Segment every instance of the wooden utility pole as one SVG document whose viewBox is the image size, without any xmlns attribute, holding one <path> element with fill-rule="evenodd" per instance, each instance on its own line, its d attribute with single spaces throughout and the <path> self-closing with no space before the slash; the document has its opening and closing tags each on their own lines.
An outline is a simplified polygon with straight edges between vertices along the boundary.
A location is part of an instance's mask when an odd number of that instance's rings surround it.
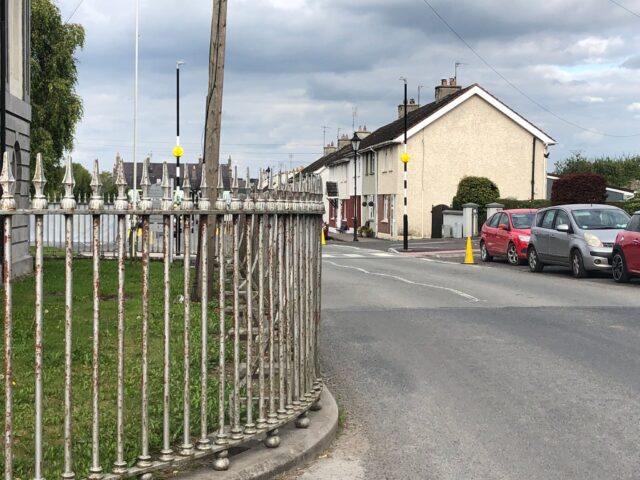
<svg viewBox="0 0 640 480">
<path fill-rule="evenodd" d="M 227 0 L 213 0 L 213 5 L 209 62 L 209 79 L 206 111 L 204 156 L 203 158 L 209 198 L 215 205 L 215 195 L 218 178 L 221 130 L 221 120 L 223 93 L 227 16 Z M 213 272 L 215 265 L 215 243 L 212 239 L 214 233 L 212 229 L 216 219 L 212 215 L 209 219 L 208 268 L 208 272 Z M 194 294 L 199 298 L 201 276 L 197 275 L 197 280 Z M 210 279 L 209 283 L 210 297 L 213 290 L 213 283 Z"/>
</svg>

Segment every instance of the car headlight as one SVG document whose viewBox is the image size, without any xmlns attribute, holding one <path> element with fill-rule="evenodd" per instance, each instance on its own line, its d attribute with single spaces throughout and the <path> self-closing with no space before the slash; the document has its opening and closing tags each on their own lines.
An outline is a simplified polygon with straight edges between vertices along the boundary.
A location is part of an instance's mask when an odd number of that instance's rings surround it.
<svg viewBox="0 0 640 480">
<path fill-rule="evenodd" d="M 603 244 L 601 240 L 596 236 L 588 232 L 586 232 L 584 236 L 584 238 L 588 245 L 592 247 L 603 247 Z"/>
<path fill-rule="evenodd" d="M 521 242 L 528 243 L 530 240 L 530 236 L 528 235 L 519 235 L 518 237 Z"/>
</svg>

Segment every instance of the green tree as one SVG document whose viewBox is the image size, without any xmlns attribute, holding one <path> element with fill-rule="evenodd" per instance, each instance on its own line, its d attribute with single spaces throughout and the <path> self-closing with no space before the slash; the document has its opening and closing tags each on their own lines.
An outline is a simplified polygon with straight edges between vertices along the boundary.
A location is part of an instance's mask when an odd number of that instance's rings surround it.
<svg viewBox="0 0 640 480">
<path fill-rule="evenodd" d="M 495 183 L 485 177 L 478 177 L 468 176 L 463 178 L 459 183 L 456 196 L 453 198 L 452 205 L 454 209 L 461 209 L 463 204 L 470 203 L 475 203 L 483 207 L 490 203 L 495 202 L 500 196 L 499 190 Z"/>
<path fill-rule="evenodd" d="M 561 176 L 579 173 L 593 173 L 603 176 L 606 180 L 608 186 L 626 188 L 633 188 L 640 178 L 640 156 L 632 156 L 612 157 L 606 156 L 589 159 L 580 152 L 574 152 L 570 157 L 562 161 L 557 164 L 554 173 Z"/>
<path fill-rule="evenodd" d="M 83 47 L 85 36 L 84 28 L 79 24 L 64 24 L 59 9 L 51 0 L 33 0 L 31 19 L 32 23 L 31 46 L 31 95 L 32 113 L 31 136 L 31 167 L 33 171 L 36 153 L 42 153 L 44 162 L 44 172 L 48 180 L 47 192 L 60 192 L 63 170 L 59 167 L 65 151 L 71 151 L 76 126 L 82 115 L 82 102 L 75 90 L 77 83 L 77 59 L 73 56 L 77 49 Z"/>
<path fill-rule="evenodd" d="M 115 184 L 115 178 L 112 172 L 106 171 L 100 173 L 100 179 L 103 186 L 102 189 L 103 194 L 108 196 L 109 198 L 113 195 L 117 195 L 117 188 Z"/>
<path fill-rule="evenodd" d="M 74 193 L 77 197 L 82 196 L 86 196 L 91 195 L 91 187 L 90 185 L 92 177 L 91 173 L 83 166 L 78 163 L 73 163 L 73 170 L 74 178 L 75 182 Z"/>
</svg>

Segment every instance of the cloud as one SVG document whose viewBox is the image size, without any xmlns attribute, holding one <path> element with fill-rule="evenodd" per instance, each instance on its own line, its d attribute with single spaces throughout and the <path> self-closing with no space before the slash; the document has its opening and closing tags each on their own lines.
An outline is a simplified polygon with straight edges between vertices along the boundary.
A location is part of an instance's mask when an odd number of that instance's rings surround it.
<svg viewBox="0 0 640 480">
<path fill-rule="evenodd" d="M 640 102 L 636 102 L 632 103 L 627 106 L 627 110 L 631 112 L 635 112 L 640 111 Z"/>
<path fill-rule="evenodd" d="M 421 103 L 430 102 L 439 79 L 453 76 L 454 62 L 466 63 L 457 73 L 460 84 L 478 83 L 561 142 L 552 152 L 557 161 L 579 148 L 589 155 L 634 152 L 638 147 L 633 139 L 613 139 L 578 130 L 536 106 L 509 86 L 458 40 L 420 0 L 262 0 L 236 0 L 229 3 L 228 32 L 223 111 L 222 157 L 232 156 L 240 165 L 255 168 L 308 164 L 322 153 L 323 126 L 328 126 L 327 141 L 352 128 L 352 106 L 358 106 L 356 125 L 366 124 L 371 130 L 395 119 L 402 92 L 401 75 L 409 79 L 411 97 L 417 98 L 417 86 L 422 84 Z M 430 0 L 436 9 L 492 66 L 533 99 L 570 123 L 585 124 L 599 132 L 636 133 L 623 113 L 636 101 L 640 74 L 639 37 L 636 18 L 621 9 L 598 0 L 550 0 L 534 5 L 524 0 L 505 2 L 497 0 Z M 138 158 L 152 151 L 155 160 L 169 159 L 175 139 L 175 61 L 182 58 L 187 62 L 182 69 L 181 110 L 181 139 L 188 161 L 195 161 L 201 153 L 207 81 L 211 3 L 164 0 L 141 0 L 139 129 Z M 133 64 L 134 14 L 131 0 L 83 3 L 73 19 L 86 27 L 86 47 L 79 55 L 79 92 L 85 102 L 85 115 L 77 130 L 74 158 L 86 164 L 97 157 L 107 169 L 118 150 L 129 160 L 133 155 Z M 58 0 L 65 18 L 77 6 L 77 0 Z"/>
</svg>

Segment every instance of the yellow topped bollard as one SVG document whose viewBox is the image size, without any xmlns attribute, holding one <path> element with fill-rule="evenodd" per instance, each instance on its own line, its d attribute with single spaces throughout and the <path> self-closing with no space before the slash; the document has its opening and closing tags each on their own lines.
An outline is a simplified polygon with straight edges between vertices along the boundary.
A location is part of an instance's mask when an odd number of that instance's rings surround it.
<svg viewBox="0 0 640 480">
<path fill-rule="evenodd" d="M 326 241 L 324 232 L 324 228 L 322 228 L 321 231 L 321 245 L 324 246 L 326 245 Z"/>
<path fill-rule="evenodd" d="M 466 253 L 465 257 L 464 264 L 472 265 L 476 264 L 473 256 L 473 250 L 471 237 L 467 237 Z"/>
</svg>

